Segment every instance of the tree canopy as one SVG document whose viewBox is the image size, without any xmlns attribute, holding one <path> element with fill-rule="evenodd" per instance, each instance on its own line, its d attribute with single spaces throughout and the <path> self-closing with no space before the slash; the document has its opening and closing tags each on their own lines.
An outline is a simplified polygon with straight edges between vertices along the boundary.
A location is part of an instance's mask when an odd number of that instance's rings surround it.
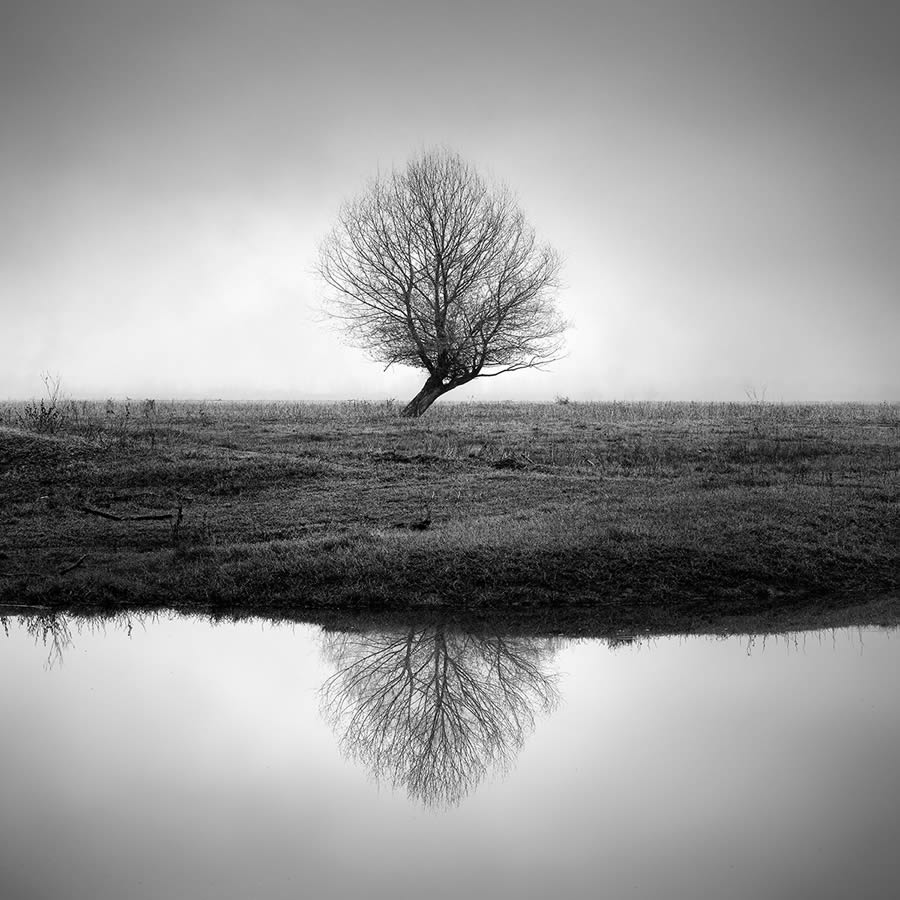
<svg viewBox="0 0 900 900">
<path fill-rule="evenodd" d="M 320 247 L 319 272 L 331 289 L 328 311 L 343 322 L 349 339 L 387 366 L 398 364 L 422 368 L 428 373 L 424 387 L 404 410 L 405 415 L 420 416 L 439 396 L 474 379 L 537 366 L 559 357 L 565 326 L 555 304 L 560 262 L 554 249 L 539 242 L 507 187 L 490 185 L 467 163 L 450 151 L 431 151 L 412 160 L 404 170 L 373 179 L 365 193 L 342 206 L 336 225 Z"/>
</svg>

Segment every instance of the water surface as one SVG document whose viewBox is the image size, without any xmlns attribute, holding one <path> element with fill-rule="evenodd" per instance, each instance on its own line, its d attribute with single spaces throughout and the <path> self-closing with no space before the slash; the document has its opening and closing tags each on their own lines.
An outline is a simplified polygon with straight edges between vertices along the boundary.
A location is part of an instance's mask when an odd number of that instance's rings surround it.
<svg viewBox="0 0 900 900">
<path fill-rule="evenodd" d="M 621 897 L 712 898 L 900 896 L 900 717 L 895 696 L 900 677 L 900 637 L 884 630 L 840 631 L 775 638 L 660 638 L 612 647 L 601 641 L 471 635 L 433 625 L 359 634 L 256 622 L 211 622 L 175 617 L 101 623 L 10 617 L 0 638 L 0 772 L 0 882 L 4 898 L 315 897 Z"/>
</svg>

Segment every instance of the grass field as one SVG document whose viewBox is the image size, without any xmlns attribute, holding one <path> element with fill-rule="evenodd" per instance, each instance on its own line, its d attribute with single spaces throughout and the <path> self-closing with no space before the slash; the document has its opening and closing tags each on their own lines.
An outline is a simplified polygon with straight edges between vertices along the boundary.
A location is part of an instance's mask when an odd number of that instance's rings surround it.
<svg viewBox="0 0 900 900">
<path fill-rule="evenodd" d="M 205 613 L 304 618 L 411 614 L 530 622 L 542 631 L 644 631 L 754 630 L 900 621 L 900 404 L 645 403 L 437 404 L 422 420 L 401 419 L 396 404 L 85 403 L 66 401 L 40 408 L 34 404 L 0 404 L 0 603 L 9 611 L 38 607 L 79 612 L 166 608 Z"/>
</svg>

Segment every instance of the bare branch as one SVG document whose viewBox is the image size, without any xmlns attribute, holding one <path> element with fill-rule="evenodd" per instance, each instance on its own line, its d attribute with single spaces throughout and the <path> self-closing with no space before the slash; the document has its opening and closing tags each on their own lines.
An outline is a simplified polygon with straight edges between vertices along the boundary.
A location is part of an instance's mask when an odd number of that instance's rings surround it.
<svg viewBox="0 0 900 900">
<path fill-rule="evenodd" d="M 421 392 L 406 409 L 407 414 L 420 415 L 438 396 L 473 379 L 543 365 L 559 358 L 566 325 L 556 309 L 555 296 L 558 287 L 559 257 L 551 247 L 540 244 L 506 187 L 490 187 L 457 154 L 434 150 L 411 161 L 405 170 L 372 181 L 366 193 L 342 207 L 336 227 L 320 246 L 319 273 L 332 291 L 327 311 L 343 323 L 348 339 L 388 367 L 397 364 L 424 368 L 429 376 Z"/>
</svg>

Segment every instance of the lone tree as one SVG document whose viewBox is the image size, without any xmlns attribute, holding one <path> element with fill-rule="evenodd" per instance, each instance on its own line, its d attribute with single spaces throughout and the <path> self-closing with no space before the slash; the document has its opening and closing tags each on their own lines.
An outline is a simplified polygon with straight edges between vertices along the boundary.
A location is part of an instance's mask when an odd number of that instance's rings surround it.
<svg viewBox="0 0 900 900">
<path fill-rule="evenodd" d="M 365 193 L 342 207 L 337 225 L 320 247 L 319 272 L 332 290 L 327 311 L 342 321 L 351 341 L 388 366 L 400 364 L 426 369 L 427 378 L 421 390 L 402 411 L 405 416 L 421 416 L 439 396 L 474 379 L 542 365 L 558 358 L 566 325 L 555 308 L 560 262 L 553 248 L 536 242 L 535 234 L 507 188 L 490 186 L 455 153 L 433 150 L 411 161 L 405 171 L 374 179 Z"/>
</svg>

